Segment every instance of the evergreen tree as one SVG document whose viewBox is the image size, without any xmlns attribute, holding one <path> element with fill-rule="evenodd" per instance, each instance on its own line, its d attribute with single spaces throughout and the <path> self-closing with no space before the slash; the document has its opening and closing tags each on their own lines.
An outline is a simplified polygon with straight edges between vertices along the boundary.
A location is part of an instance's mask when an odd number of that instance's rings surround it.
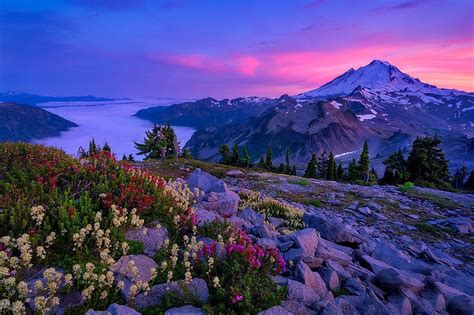
<svg viewBox="0 0 474 315">
<path fill-rule="evenodd" d="M 250 167 L 251 159 L 249 154 L 248 151 L 247 147 L 245 146 L 243 150 L 242 158 L 242 162 L 245 167 L 248 168 Z"/>
<path fill-rule="evenodd" d="M 423 185 L 433 185 L 437 187 L 445 187 L 450 185 L 449 181 L 448 162 L 445 158 L 444 153 L 439 146 L 441 142 L 439 138 L 435 137 L 417 137 L 412 146 L 412 149 L 409 155 L 407 163 L 407 167 L 412 181 Z"/>
<path fill-rule="evenodd" d="M 128 161 L 128 159 L 126 155 L 124 154 L 123 153 L 122 160 L 123 161 Z"/>
<path fill-rule="evenodd" d="M 370 162 L 369 157 L 369 150 L 368 143 L 369 142 L 365 141 L 362 153 L 361 154 L 358 162 L 360 178 L 361 179 L 365 182 L 368 182 L 369 178 L 369 166 Z"/>
<path fill-rule="evenodd" d="M 344 177 L 344 170 L 342 164 L 343 163 L 339 163 L 337 168 L 336 175 L 336 179 L 338 180 L 342 180 Z"/>
<path fill-rule="evenodd" d="M 284 173 L 289 174 L 291 174 L 290 156 L 290 151 L 288 147 L 285 154 L 285 161 L 286 163 L 284 169 Z"/>
<path fill-rule="evenodd" d="M 267 154 L 266 156 L 265 165 L 268 170 L 272 170 L 274 168 L 273 165 L 273 161 L 272 150 L 270 146 L 268 146 Z"/>
<path fill-rule="evenodd" d="M 304 173 L 304 177 L 311 178 L 316 178 L 317 176 L 317 161 L 316 154 L 313 153 L 311 158 Z"/>
<path fill-rule="evenodd" d="M 472 171 L 469 176 L 466 182 L 465 183 L 464 188 L 468 190 L 474 191 L 474 171 Z"/>
<path fill-rule="evenodd" d="M 324 178 L 325 180 L 327 171 L 328 165 L 328 159 L 326 155 L 326 152 L 324 152 L 318 157 L 317 162 L 317 177 Z"/>
<path fill-rule="evenodd" d="M 327 161 L 326 166 L 326 171 L 325 178 L 329 180 L 334 180 L 336 177 L 336 164 L 333 153 L 331 152 Z"/>
<path fill-rule="evenodd" d="M 182 152 L 181 157 L 185 159 L 192 159 L 192 156 L 190 151 L 189 148 L 184 148 Z"/>
<path fill-rule="evenodd" d="M 239 165 L 240 161 L 240 157 L 239 150 L 237 143 L 235 143 L 232 148 L 231 162 L 229 162 L 233 165 Z"/>
<path fill-rule="evenodd" d="M 179 154 L 180 149 L 176 134 L 173 128 L 169 125 L 168 125 L 163 128 L 163 134 L 165 141 L 166 145 L 166 149 L 165 158 L 173 157 L 176 158 L 180 155 Z"/>
<path fill-rule="evenodd" d="M 369 178 L 368 182 L 370 185 L 374 185 L 378 183 L 378 176 L 374 168 L 373 167 L 369 173 Z"/>
<path fill-rule="evenodd" d="M 297 166 L 293 165 L 291 171 L 291 175 L 292 175 L 296 176 L 297 172 L 296 171 L 296 167 Z"/>
<path fill-rule="evenodd" d="M 383 163 L 386 167 L 385 170 L 384 175 L 381 181 L 384 184 L 393 184 L 391 185 L 403 184 L 409 180 L 409 175 L 407 167 L 408 167 L 407 163 L 401 150 L 399 150 L 388 157 Z"/>
<path fill-rule="evenodd" d="M 136 161 L 135 160 L 132 154 L 129 154 L 128 159 L 128 160 L 134 162 L 132 161 Z"/>
<path fill-rule="evenodd" d="M 98 153 L 99 150 L 97 145 L 96 144 L 95 139 L 92 139 L 89 143 L 89 149 L 88 153 L 89 157 L 90 155 Z"/>
<path fill-rule="evenodd" d="M 285 165 L 282 163 L 280 163 L 280 164 L 277 171 L 279 172 L 277 173 L 285 173 L 290 174 L 286 172 Z M 290 170 L 291 172 L 291 169 Z"/>
<path fill-rule="evenodd" d="M 464 166 L 459 167 L 456 171 L 453 178 L 452 185 L 455 187 L 453 188 L 459 189 L 463 188 L 465 179 L 468 174 L 468 170 L 467 170 L 466 166 L 462 165 Z"/>
<path fill-rule="evenodd" d="M 360 179 L 360 170 L 358 166 L 357 161 L 353 158 L 351 162 L 349 163 L 347 175 L 347 180 L 351 182 L 354 182 Z"/>
<path fill-rule="evenodd" d="M 230 158 L 230 149 L 228 145 L 226 144 L 224 144 L 219 148 L 219 152 L 221 156 L 221 162 L 224 164 L 229 164 L 231 159 Z"/>
<path fill-rule="evenodd" d="M 135 147 L 138 151 L 137 155 L 144 155 L 146 159 L 166 159 L 166 153 L 167 143 L 164 134 L 164 129 L 160 126 L 154 125 L 152 129 L 145 132 L 144 142 L 140 143 L 134 142 Z"/>
<path fill-rule="evenodd" d="M 257 167 L 263 168 L 267 167 L 266 166 L 264 159 L 264 158 L 262 155 L 261 158 L 257 165 L 259 166 Z"/>
<path fill-rule="evenodd" d="M 111 152 L 111 148 L 109 144 L 106 142 L 103 147 L 102 150 L 105 151 Z"/>
</svg>

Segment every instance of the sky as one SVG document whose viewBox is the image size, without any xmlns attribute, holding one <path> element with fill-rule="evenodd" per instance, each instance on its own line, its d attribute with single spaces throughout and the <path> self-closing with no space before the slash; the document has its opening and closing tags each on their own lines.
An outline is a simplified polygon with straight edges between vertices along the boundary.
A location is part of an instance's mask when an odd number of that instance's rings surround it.
<svg viewBox="0 0 474 315">
<path fill-rule="evenodd" d="M 162 97 L 199 98 L 203 97 L 228 98 L 251 95 L 277 97 L 283 94 L 298 94 L 318 87 L 349 69 L 364 66 L 374 59 L 386 60 L 407 73 L 425 82 L 442 87 L 474 91 L 474 0 L 395 0 L 391 1 L 329 0 L 188 0 L 0 0 L 0 91 L 16 90 L 45 95 L 61 96 L 72 95 L 90 95 L 113 97 Z"/>
</svg>

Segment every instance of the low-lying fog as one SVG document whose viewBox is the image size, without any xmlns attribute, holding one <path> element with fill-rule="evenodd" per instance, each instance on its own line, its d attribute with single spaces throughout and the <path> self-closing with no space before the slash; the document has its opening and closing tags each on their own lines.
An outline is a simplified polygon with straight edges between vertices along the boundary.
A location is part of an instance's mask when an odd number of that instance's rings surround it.
<svg viewBox="0 0 474 315">
<path fill-rule="evenodd" d="M 133 116 L 138 110 L 149 107 L 162 105 L 163 106 L 174 104 L 181 100 L 159 99 L 152 100 L 121 100 L 110 102 L 51 102 L 39 104 L 39 106 L 49 111 L 73 122 L 80 126 L 64 131 L 59 137 L 53 137 L 36 140 L 33 142 L 58 147 L 63 149 L 68 153 L 75 155 L 81 146 L 87 148 L 89 142 L 93 137 L 99 145 L 108 142 L 119 160 L 123 154 L 135 154 L 134 141 L 142 142 L 146 130 L 151 128 L 153 123 Z M 195 130 L 189 127 L 185 127 L 175 126 L 174 128 L 182 147 L 189 140 Z M 141 156 L 133 155 L 137 159 L 141 159 Z"/>
</svg>

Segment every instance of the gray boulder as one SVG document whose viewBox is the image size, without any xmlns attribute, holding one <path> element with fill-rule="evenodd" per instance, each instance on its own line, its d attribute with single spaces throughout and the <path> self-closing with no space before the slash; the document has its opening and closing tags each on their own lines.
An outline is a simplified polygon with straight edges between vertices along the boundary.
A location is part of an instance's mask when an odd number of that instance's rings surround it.
<svg viewBox="0 0 474 315">
<path fill-rule="evenodd" d="M 338 289 L 340 285 L 339 281 L 339 277 L 335 271 L 329 268 L 320 268 L 318 271 L 326 285 L 328 289 L 332 291 L 333 290 Z"/>
<path fill-rule="evenodd" d="M 422 290 L 424 286 L 422 282 L 418 280 L 414 277 L 405 275 L 401 272 L 393 268 L 388 268 L 390 269 L 385 269 L 377 273 L 376 277 L 378 282 L 382 288 L 389 292 L 392 292 L 398 290 L 409 289 L 414 292 L 418 292 Z"/>
<path fill-rule="evenodd" d="M 310 228 L 306 228 L 297 232 L 298 233 L 291 234 L 291 237 L 297 248 L 301 248 L 303 251 L 301 256 L 314 257 L 318 243 L 319 238 L 317 234 L 315 229 Z"/>
<path fill-rule="evenodd" d="M 225 192 L 211 192 L 204 196 L 201 203 L 205 210 L 213 211 L 217 213 L 223 217 L 230 217 L 237 213 L 239 201 L 240 201 L 240 197 L 236 193 L 231 191 Z"/>
<path fill-rule="evenodd" d="M 313 272 L 303 261 L 298 262 L 296 271 L 298 279 L 302 281 L 305 285 L 312 288 L 316 293 L 320 297 L 327 293 L 327 289 L 326 285 L 321 277 L 318 272 Z"/>
<path fill-rule="evenodd" d="M 201 169 L 197 168 L 193 172 L 188 179 L 188 186 L 192 189 L 197 188 L 201 190 L 205 193 L 216 192 L 226 192 L 227 190 L 224 183 L 221 180 L 214 176 L 201 170 Z"/>
<path fill-rule="evenodd" d="M 238 178 L 244 178 L 245 176 L 245 175 L 242 171 L 238 170 L 230 170 L 226 172 L 226 176 Z"/>
<path fill-rule="evenodd" d="M 144 247 L 144 253 L 148 256 L 152 256 L 159 250 L 160 250 L 168 236 L 168 230 L 164 227 L 159 228 L 154 227 L 150 227 L 146 228 L 142 227 L 137 229 L 131 229 L 126 232 L 126 239 L 131 240 L 137 241 L 143 243 Z"/>
<path fill-rule="evenodd" d="M 280 306 L 275 306 L 263 311 L 258 313 L 258 315 L 291 315 L 294 313 L 291 313 Z"/>
<path fill-rule="evenodd" d="M 293 300 L 301 303 L 305 306 L 312 306 L 319 298 L 315 291 L 310 287 L 300 282 L 292 280 L 288 280 L 288 294 L 287 296 L 289 300 Z"/>
<path fill-rule="evenodd" d="M 320 233 L 321 237 L 327 240 L 337 243 L 353 244 L 357 244 L 361 243 L 361 239 L 357 232 L 350 228 L 341 224 L 333 223 L 325 218 L 322 217 L 315 214 L 308 214 L 306 212 L 303 218 L 304 222 L 308 227 L 316 229 Z"/>
<path fill-rule="evenodd" d="M 450 314 L 469 315 L 470 315 L 474 314 L 474 301 L 472 297 L 469 297 L 465 295 L 461 295 L 452 298 L 448 300 L 447 309 L 447 310 Z"/>
<path fill-rule="evenodd" d="M 147 282 L 151 280 L 152 277 L 151 268 L 157 268 L 156 262 L 152 259 L 144 255 L 126 255 L 128 256 L 123 256 L 115 263 L 113 267 L 113 271 L 116 275 L 116 278 L 124 281 L 124 286 L 121 291 L 122 295 L 128 303 L 130 297 L 129 294 L 130 286 L 135 282 L 139 280 Z M 138 271 L 137 278 L 134 277 L 133 271 L 129 268 L 129 264 L 132 260 Z"/>
<path fill-rule="evenodd" d="M 191 302 L 198 301 L 203 304 L 207 303 L 209 296 L 209 291 L 206 283 L 204 279 L 194 278 L 189 284 L 184 281 L 174 281 L 170 283 L 165 283 L 153 286 L 146 296 L 144 293 L 137 295 L 134 306 L 139 309 L 155 306 L 160 304 L 164 296 L 169 293 L 173 293 L 186 302 Z M 183 286 L 187 289 L 184 292 L 181 286 Z"/>
<path fill-rule="evenodd" d="M 272 234 L 269 228 L 265 224 L 262 224 L 254 226 L 253 230 L 255 235 L 261 238 L 271 238 L 272 236 Z"/>
<path fill-rule="evenodd" d="M 201 226 L 215 222 L 216 220 L 220 220 L 221 218 L 217 213 L 203 209 L 197 209 L 196 212 L 197 226 Z"/>
<path fill-rule="evenodd" d="M 141 313 L 125 305 L 120 305 L 115 303 L 108 306 L 107 310 L 111 315 L 140 315 Z"/>
<path fill-rule="evenodd" d="M 263 224 L 264 222 L 264 216 L 261 214 L 256 212 L 252 209 L 247 207 L 248 208 L 246 208 L 238 213 L 238 216 L 243 219 L 254 225 Z"/>
<path fill-rule="evenodd" d="M 200 308 L 190 305 L 184 305 L 186 306 L 176 307 L 168 310 L 163 314 L 168 315 L 206 315 L 206 312 Z"/>
</svg>

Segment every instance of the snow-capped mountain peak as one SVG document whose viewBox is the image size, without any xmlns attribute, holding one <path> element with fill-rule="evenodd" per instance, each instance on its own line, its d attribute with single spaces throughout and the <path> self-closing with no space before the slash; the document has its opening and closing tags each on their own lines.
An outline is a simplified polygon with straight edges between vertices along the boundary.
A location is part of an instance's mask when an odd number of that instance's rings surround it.
<svg viewBox="0 0 474 315">
<path fill-rule="evenodd" d="M 377 92 L 413 92 L 430 93 L 446 95 L 454 91 L 439 88 L 422 82 L 401 71 L 396 67 L 386 61 L 374 60 L 371 63 L 356 70 L 352 68 L 340 76 L 316 89 L 299 95 L 299 97 L 327 98 L 351 94 L 356 88 L 367 88 Z"/>
</svg>

